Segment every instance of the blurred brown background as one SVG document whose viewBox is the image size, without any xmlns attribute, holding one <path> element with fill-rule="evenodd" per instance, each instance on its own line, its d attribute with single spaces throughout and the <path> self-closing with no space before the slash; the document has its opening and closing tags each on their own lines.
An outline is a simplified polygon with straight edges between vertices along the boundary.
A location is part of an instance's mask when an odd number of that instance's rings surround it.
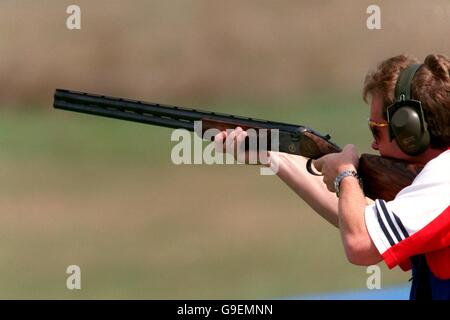
<svg viewBox="0 0 450 320">
<path fill-rule="evenodd" d="M 216 101 L 224 98 L 275 99 L 287 96 L 296 96 L 311 92 L 344 91 L 354 93 L 359 91 L 365 72 L 384 58 L 401 53 L 410 53 L 422 58 L 429 52 L 449 52 L 448 32 L 450 25 L 450 11 L 448 1 L 309 1 L 284 0 L 280 1 L 212 1 L 204 0 L 138 1 L 99 0 L 93 1 L 5 0 L 0 3 L 0 101 L 23 104 L 30 102 L 49 103 L 52 90 L 58 86 L 115 93 L 121 95 L 178 101 L 197 100 Z M 82 30 L 72 31 L 65 27 L 66 9 L 69 4 L 78 4 L 82 10 Z M 367 8 L 372 3 L 381 7 L 382 30 L 368 30 L 366 26 Z"/>
<path fill-rule="evenodd" d="M 0 8 L 0 298 L 142 298 L 153 299 L 268 298 L 366 288 L 366 268 L 351 265 L 346 261 L 337 230 L 327 224 L 275 177 L 260 176 L 258 168 L 243 166 L 174 166 L 170 160 L 170 130 L 53 110 L 51 105 L 53 92 L 57 87 L 172 104 L 178 104 L 311 126 L 323 133 L 330 133 L 337 144 L 355 143 L 361 152 L 369 152 L 371 139 L 366 123 L 368 109 L 361 100 L 362 82 L 367 71 L 385 58 L 401 53 L 410 53 L 420 58 L 430 53 L 449 53 L 450 5 L 449 1 L 206 1 L 116 1 L 1 0 Z M 66 267 L 72 264 L 80 265 L 82 272 L 82 291 L 71 291 L 66 288 Z M 389 271 L 382 265 L 382 287 L 406 283 L 410 275 L 397 269 Z M 82 30 L 68 30 L 66 9 L 71 3 L 81 6 Z M 366 9 L 372 3 L 381 7 L 381 30 L 368 30 Z"/>
</svg>

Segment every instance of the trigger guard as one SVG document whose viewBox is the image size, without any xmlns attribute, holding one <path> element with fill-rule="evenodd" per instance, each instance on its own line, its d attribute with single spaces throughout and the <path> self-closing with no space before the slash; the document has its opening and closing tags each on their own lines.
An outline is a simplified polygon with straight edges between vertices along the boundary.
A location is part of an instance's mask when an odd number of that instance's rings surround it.
<svg viewBox="0 0 450 320">
<path fill-rule="evenodd" d="M 323 174 L 319 174 L 312 169 L 312 163 L 313 159 L 311 158 L 307 160 L 306 167 L 307 171 L 312 175 L 317 176 L 323 176 Z"/>
</svg>

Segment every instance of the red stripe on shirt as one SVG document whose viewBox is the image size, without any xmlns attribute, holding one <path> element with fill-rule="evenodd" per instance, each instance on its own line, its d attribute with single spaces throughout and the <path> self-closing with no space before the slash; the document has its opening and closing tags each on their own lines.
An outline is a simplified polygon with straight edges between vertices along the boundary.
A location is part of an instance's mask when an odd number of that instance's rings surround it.
<svg viewBox="0 0 450 320">
<path fill-rule="evenodd" d="M 423 228 L 404 240 L 389 248 L 382 256 L 389 268 L 392 268 L 399 264 L 404 267 L 407 267 L 406 260 L 415 255 L 426 253 L 427 261 L 431 270 L 435 276 L 444 279 L 450 279 L 450 205 L 444 211 L 431 222 Z"/>
</svg>

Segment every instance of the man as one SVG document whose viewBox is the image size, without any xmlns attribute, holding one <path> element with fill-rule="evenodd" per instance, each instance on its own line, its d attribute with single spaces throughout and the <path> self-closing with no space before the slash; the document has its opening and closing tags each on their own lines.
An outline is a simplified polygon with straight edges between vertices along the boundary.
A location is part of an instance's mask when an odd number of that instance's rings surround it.
<svg viewBox="0 0 450 320">
<path fill-rule="evenodd" d="M 413 278 L 410 299 L 450 299 L 450 102 L 450 61 L 442 55 L 428 55 L 422 65 L 416 59 L 401 55 L 382 62 L 375 71 L 367 75 L 363 93 L 365 102 L 370 97 L 370 116 L 369 123 L 374 139 L 372 146 L 381 156 L 395 158 L 414 163 L 425 164 L 424 168 L 411 185 L 401 191 L 393 201 L 386 202 L 381 199 L 368 199 L 364 196 L 357 173 L 359 158 L 353 145 L 347 145 L 341 153 L 327 155 L 313 162 L 315 168 L 323 174 L 323 178 L 310 175 L 305 169 L 305 159 L 292 155 L 270 152 L 270 160 L 279 162 L 278 176 L 286 183 L 316 211 L 329 222 L 339 228 L 347 258 L 351 263 L 359 265 L 372 265 L 384 260 L 390 269 L 399 264 L 405 271 L 412 267 Z M 236 128 L 228 137 L 241 144 L 247 133 L 240 128 Z M 418 125 L 419 138 L 403 133 Z M 227 136 L 225 131 L 216 136 L 217 148 Z M 405 100 L 411 104 L 405 106 Z"/>
</svg>

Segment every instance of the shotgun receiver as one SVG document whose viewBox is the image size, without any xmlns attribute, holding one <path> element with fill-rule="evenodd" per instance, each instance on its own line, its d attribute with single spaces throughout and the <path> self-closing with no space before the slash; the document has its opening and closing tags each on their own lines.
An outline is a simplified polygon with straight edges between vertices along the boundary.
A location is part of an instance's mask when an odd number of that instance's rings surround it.
<svg viewBox="0 0 450 320">
<path fill-rule="evenodd" d="M 182 128 L 194 132 L 194 121 L 202 121 L 202 135 L 207 129 L 215 128 L 220 130 L 233 129 L 239 126 L 246 130 L 251 128 L 256 129 L 279 129 L 279 144 L 278 151 L 302 156 L 311 159 L 317 159 L 329 153 L 340 152 L 339 146 L 332 142 L 329 135 L 322 135 L 314 130 L 305 126 L 289 124 L 220 113 L 140 101 L 118 98 L 60 89 L 56 89 L 54 96 L 54 108 L 125 120 L 177 129 Z M 422 168 L 417 165 L 405 163 L 401 161 L 362 153 L 358 170 L 363 180 L 365 193 L 368 198 L 389 200 L 393 199 L 399 191 L 410 184 Z M 266 150 L 271 150 L 270 142 Z M 308 169 L 312 174 L 310 166 Z"/>
</svg>

